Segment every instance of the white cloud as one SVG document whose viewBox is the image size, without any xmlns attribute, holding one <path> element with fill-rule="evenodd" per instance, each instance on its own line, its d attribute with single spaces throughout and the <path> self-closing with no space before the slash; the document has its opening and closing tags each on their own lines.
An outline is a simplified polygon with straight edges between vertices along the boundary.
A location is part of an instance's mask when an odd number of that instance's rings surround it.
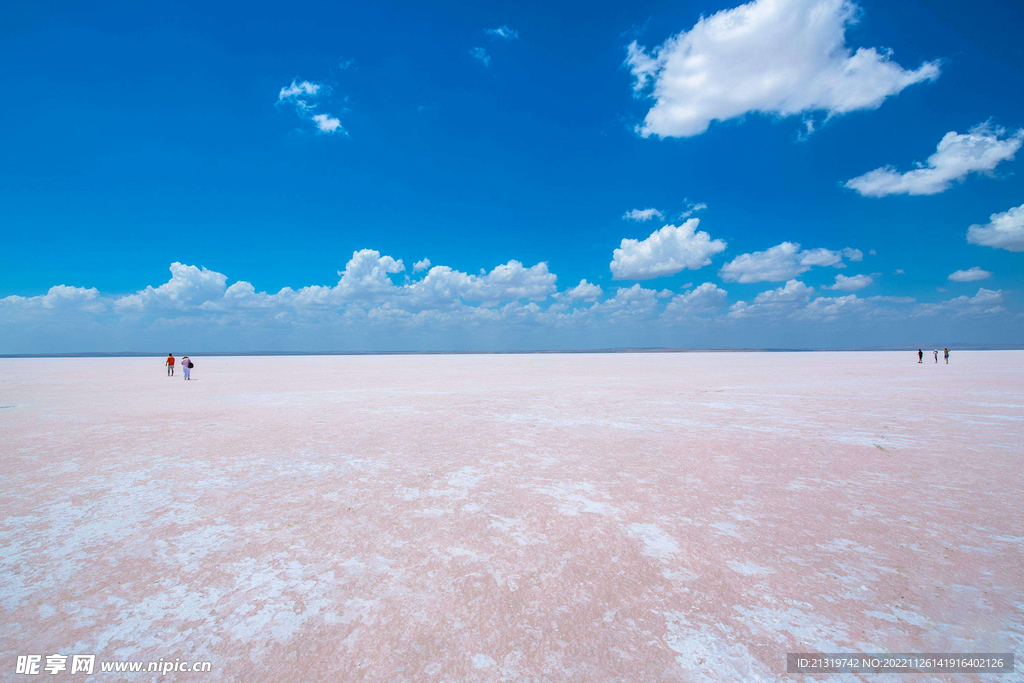
<svg viewBox="0 0 1024 683">
<path fill-rule="evenodd" d="M 964 270 L 957 270 L 949 275 L 948 280 L 956 282 L 970 282 L 988 279 L 992 276 L 991 272 L 984 270 L 977 266 Z"/>
<path fill-rule="evenodd" d="M 50 287 L 46 294 L 29 297 L 14 295 L 0 298 L 0 303 L 26 311 L 38 309 L 60 313 L 71 311 L 100 312 L 106 310 L 106 305 L 101 299 L 97 289 L 63 285 L 58 285 Z"/>
<path fill-rule="evenodd" d="M 681 318 L 695 316 L 711 315 L 720 311 L 727 302 L 727 292 L 711 282 L 705 282 L 694 289 L 674 296 L 667 304 L 664 315 L 668 317 L 676 317 Z"/>
<path fill-rule="evenodd" d="M 874 280 L 873 275 L 860 274 L 849 277 L 841 274 L 837 274 L 833 285 L 826 287 L 826 289 L 845 291 L 859 291 L 873 284 Z"/>
<path fill-rule="evenodd" d="M 339 131 L 345 133 L 344 129 L 341 126 L 340 120 L 327 114 L 315 114 L 312 118 L 321 132 L 328 133 L 333 133 Z"/>
<path fill-rule="evenodd" d="M 786 281 L 802 274 L 815 266 L 828 266 L 843 267 L 843 257 L 856 261 L 863 257 L 859 250 L 847 248 L 841 251 L 834 251 L 822 248 L 802 251 L 798 243 L 784 242 L 764 251 L 742 254 L 720 268 L 720 275 L 724 280 L 745 283 Z"/>
<path fill-rule="evenodd" d="M 475 59 L 481 62 L 485 66 L 489 66 L 490 60 L 491 58 L 484 48 L 480 47 L 474 47 L 469 49 L 469 54 Z"/>
<path fill-rule="evenodd" d="M 565 294 L 568 299 L 575 301 L 583 300 L 584 301 L 590 301 L 595 300 L 603 294 L 602 288 L 598 285 L 589 282 L 583 278 L 578 285 L 570 289 L 566 290 Z"/>
<path fill-rule="evenodd" d="M 690 217 L 695 213 L 707 209 L 707 204 L 702 202 L 692 202 L 687 199 L 685 200 L 686 208 L 679 216 L 679 220 L 684 220 Z"/>
<path fill-rule="evenodd" d="M 485 30 L 485 33 L 490 36 L 500 38 L 506 40 L 514 40 L 519 38 L 519 34 L 517 30 L 511 28 L 506 25 L 503 25 L 499 27 Z"/>
<path fill-rule="evenodd" d="M 750 304 L 742 301 L 735 303 L 730 309 L 729 316 L 735 318 L 769 314 L 778 317 L 791 313 L 801 307 L 806 306 L 815 289 L 798 280 L 790 279 L 784 286 L 759 293 Z"/>
<path fill-rule="evenodd" d="M 313 97 L 317 95 L 322 86 L 305 80 L 298 84 L 294 79 L 290 85 L 282 88 L 279 93 L 279 101 L 301 96 L 306 96 Z"/>
<path fill-rule="evenodd" d="M 962 316 L 974 316 L 1000 313 L 1005 311 L 1003 305 L 1003 290 L 991 290 L 980 287 L 978 291 L 973 297 L 961 296 L 937 304 L 921 304 L 916 311 L 916 315 L 927 316 L 939 314 Z"/>
<path fill-rule="evenodd" d="M 846 45 L 846 27 L 855 22 L 859 8 L 850 0 L 758 0 L 699 19 L 690 30 L 681 32 L 651 51 L 631 42 L 626 61 L 635 79 L 634 91 L 648 94 L 655 101 L 638 130 L 642 136 L 687 137 L 702 134 L 713 120 L 724 121 L 752 113 L 786 116 L 824 112 L 829 116 L 879 107 L 885 99 L 912 84 L 937 78 L 940 64 L 928 61 L 915 70 L 908 70 L 891 60 L 889 51 L 863 47 L 854 51 Z"/>
<path fill-rule="evenodd" d="M 890 166 L 882 167 L 847 181 L 845 186 L 865 196 L 878 197 L 896 194 L 929 195 L 940 193 L 950 188 L 954 182 L 964 180 L 970 173 L 990 173 L 1004 160 L 1012 159 L 1024 140 L 1024 129 L 1020 129 L 1008 136 L 1005 129 L 991 126 L 988 122 L 974 126 L 965 135 L 952 131 L 945 134 L 934 153 L 922 164 L 917 164 L 917 168 L 902 173 Z"/>
<path fill-rule="evenodd" d="M 670 275 L 686 269 L 696 270 L 711 263 L 711 257 L 727 248 L 725 242 L 719 239 L 712 240 L 706 231 L 696 231 L 700 219 L 691 218 L 680 226 L 668 225 L 654 232 L 646 240 L 623 239 L 619 248 L 615 249 L 610 267 L 614 279 L 632 279 L 641 280 Z"/>
<path fill-rule="evenodd" d="M 431 262 L 429 258 L 424 258 L 414 263 L 413 268 L 414 272 L 417 272 L 429 269 L 431 266 Z"/>
<path fill-rule="evenodd" d="M 347 135 L 339 119 L 326 113 L 317 113 L 318 104 L 314 100 L 324 92 L 323 85 L 306 81 L 297 83 L 294 79 L 291 84 L 281 89 L 279 93 L 278 103 L 285 102 L 292 106 L 299 117 L 313 122 L 319 132 L 328 134 L 339 133 Z"/>
<path fill-rule="evenodd" d="M 1024 204 L 1000 213 L 991 214 L 988 225 L 973 225 L 968 229 L 967 238 L 968 242 L 979 245 L 1005 249 L 1014 252 L 1024 251 Z"/>
<path fill-rule="evenodd" d="M 659 220 L 664 218 L 663 212 L 654 208 L 647 208 L 645 209 L 634 209 L 627 212 L 623 215 L 623 220 L 630 220 L 640 222 L 644 222 L 655 218 Z"/>
<path fill-rule="evenodd" d="M 148 308 L 163 310 L 183 310 L 222 296 L 226 288 L 226 275 L 200 267 L 175 262 L 170 265 L 171 280 L 155 288 L 150 286 L 133 294 L 116 298 L 113 303 L 116 308 L 123 310 L 140 310 Z"/>
</svg>

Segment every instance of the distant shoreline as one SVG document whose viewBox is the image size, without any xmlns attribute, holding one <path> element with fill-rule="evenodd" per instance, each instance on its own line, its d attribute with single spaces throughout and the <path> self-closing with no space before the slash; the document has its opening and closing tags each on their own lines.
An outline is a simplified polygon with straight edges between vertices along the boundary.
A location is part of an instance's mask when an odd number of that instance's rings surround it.
<svg viewBox="0 0 1024 683">
<path fill-rule="evenodd" d="M 539 355 L 564 354 L 661 353 L 790 353 L 915 351 L 919 348 L 927 350 L 944 348 L 944 345 L 811 348 L 672 348 L 668 347 L 630 348 L 523 350 L 488 351 L 484 350 L 464 351 L 443 350 L 437 351 L 309 351 L 255 351 L 233 352 L 215 351 L 211 352 L 189 351 L 190 355 L 198 357 L 295 356 L 392 356 L 415 355 Z M 148 352 L 124 351 L 120 352 L 44 353 L 0 354 L 0 359 L 35 358 L 104 358 L 165 357 L 164 352 Z M 1024 350 L 1024 344 L 955 344 L 948 347 L 954 351 Z"/>
</svg>

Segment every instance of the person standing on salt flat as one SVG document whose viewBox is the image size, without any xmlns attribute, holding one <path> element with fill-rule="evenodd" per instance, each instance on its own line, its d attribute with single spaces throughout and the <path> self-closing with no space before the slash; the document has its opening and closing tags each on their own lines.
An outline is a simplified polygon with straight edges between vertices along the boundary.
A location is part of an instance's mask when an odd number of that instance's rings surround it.
<svg viewBox="0 0 1024 683">
<path fill-rule="evenodd" d="M 172 354 L 169 353 L 167 358 L 165 362 L 165 366 L 167 367 L 167 376 L 173 377 L 174 371 L 175 360 Z"/>
<path fill-rule="evenodd" d="M 181 361 L 183 370 L 184 380 L 190 380 L 190 371 L 193 366 L 192 362 L 187 355 L 182 357 Z"/>
<path fill-rule="evenodd" d="M 923 350 L 921 349 L 918 350 L 919 363 L 923 363 Z"/>
<path fill-rule="evenodd" d="M 938 360 L 938 351 L 936 348 L 934 351 L 933 349 L 934 359 L 935 363 L 937 364 Z"/>
<path fill-rule="evenodd" d="M 948 348 L 949 347 L 944 347 L 944 356 L 945 362 L 948 366 L 950 352 Z"/>
</svg>

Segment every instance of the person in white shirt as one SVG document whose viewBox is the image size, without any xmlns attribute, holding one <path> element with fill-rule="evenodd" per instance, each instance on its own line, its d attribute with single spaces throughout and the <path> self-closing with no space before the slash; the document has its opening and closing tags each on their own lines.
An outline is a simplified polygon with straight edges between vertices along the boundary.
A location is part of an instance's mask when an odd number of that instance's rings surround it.
<svg viewBox="0 0 1024 683">
<path fill-rule="evenodd" d="M 190 358 L 186 355 L 181 358 L 182 372 L 183 370 L 184 380 L 190 380 L 190 373 L 192 364 Z"/>
</svg>

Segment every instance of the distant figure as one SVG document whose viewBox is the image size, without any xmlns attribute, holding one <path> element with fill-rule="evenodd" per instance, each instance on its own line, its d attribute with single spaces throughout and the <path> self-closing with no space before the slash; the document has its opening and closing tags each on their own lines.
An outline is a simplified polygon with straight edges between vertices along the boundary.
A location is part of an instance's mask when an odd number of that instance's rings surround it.
<svg viewBox="0 0 1024 683">
<path fill-rule="evenodd" d="M 172 354 L 169 353 L 167 358 L 165 362 L 167 369 L 167 376 L 173 377 L 174 373 L 175 359 Z"/>
<path fill-rule="evenodd" d="M 934 358 L 936 365 L 938 361 L 938 350 L 936 349 L 937 350 L 933 350 Z"/>
<path fill-rule="evenodd" d="M 948 348 L 944 348 L 944 355 L 945 363 L 947 364 L 949 363 L 949 359 L 950 351 Z"/>
<path fill-rule="evenodd" d="M 184 380 L 190 380 L 190 372 L 193 366 L 193 364 L 189 357 L 186 355 L 181 358 Z"/>
<path fill-rule="evenodd" d="M 919 358 L 919 363 L 923 363 L 923 350 L 919 348 L 918 354 Z"/>
</svg>

